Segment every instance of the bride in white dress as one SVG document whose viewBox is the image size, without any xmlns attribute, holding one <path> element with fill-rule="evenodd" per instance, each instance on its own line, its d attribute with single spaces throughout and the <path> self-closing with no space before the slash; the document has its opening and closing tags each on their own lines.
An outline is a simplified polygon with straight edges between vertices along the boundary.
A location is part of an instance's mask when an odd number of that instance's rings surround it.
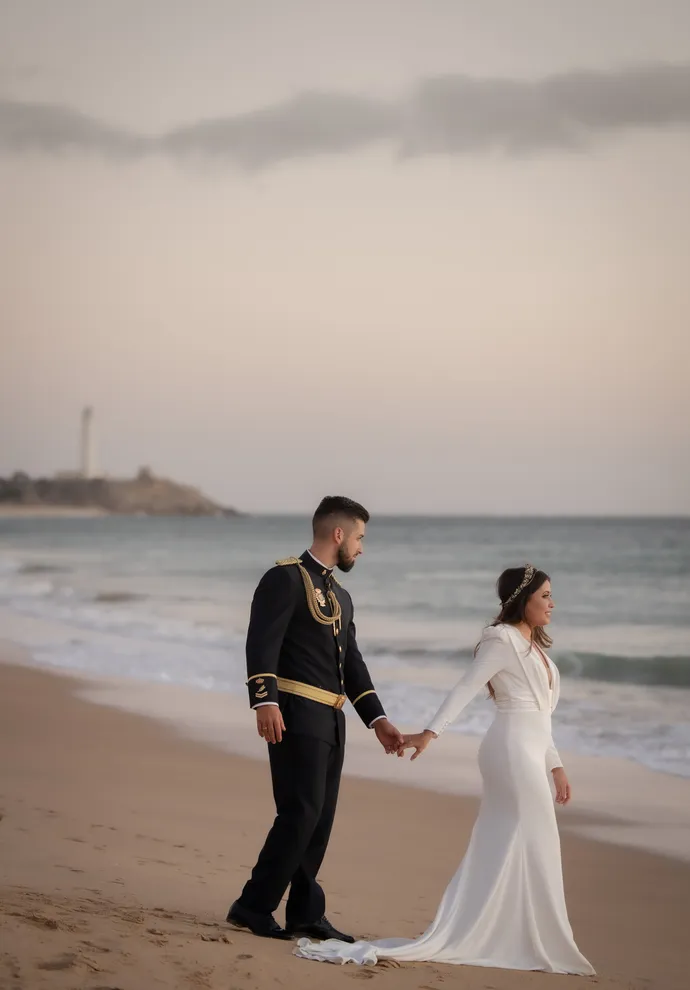
<svg viewBox="0 0 690 990">
<path fill-rule="evenodd" d="M 301 938 L 294 953 L 308 959 L 338 963 L 376 964 L 377 960 L 424 961 L 570 974 L 591 975 L 593 968 L 575 944 L 565 905 L 559 836 L 549 775 L 553 780 L 556 803 L 564 805 L 570 801 L 570 786 L 551 736 L 551 713 L 558 701 L 560 679 L 556 667 L 543 650 L 552 644 L 545 630 L 554 607 L 549 576 L 531 566 L 504 571 L 497 584 L 502 609 L 494 624 L 485 630 L 470 668 L 450 693 L 424 732 L 405 737 L 404 749 L 413 748 L 415 760 L 485 686 L 496 704 L 496 716 L 480 745 L 478 760 L 483 783 L 481 806 L 464 859 L 445 892 L 433 923 L 418 939 L 393 938 L 349 944 L 332 939 L 317 944 Z"/>
</svg>

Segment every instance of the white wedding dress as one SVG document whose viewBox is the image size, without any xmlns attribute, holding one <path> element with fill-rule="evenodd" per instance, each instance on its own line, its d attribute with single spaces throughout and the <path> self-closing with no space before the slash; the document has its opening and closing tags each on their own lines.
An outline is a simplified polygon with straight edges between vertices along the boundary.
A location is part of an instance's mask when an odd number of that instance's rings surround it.
<svg viewBox="0 0 690 990">
<path fill-rule="evenodd" d="M 555 665 L 549 660 L 549 673 L 539 654 L 513 626 L 501 625 L 486 629 L 473 664 L 446 699 L 428 727 L 439 735 L 490 680 L 495 693 L 496 715 L 481 744 L 478 757 L 483 786 L 481 806 L 464 859 L 445 892 L 435 918 L 425 933 L 416 939 L 393 938 L 350 944 L 331 939 L 317 944 L 305 938 L 300 940 L 294 954 L 308 959 L 341 964 L 349 962 L 372 965 L 385 957 L 401 961 L 432 961 L 467 965 L 585 975 L 595 972 L 575 944 L 565 905 L 559 837 L 549 771 L 562 765 L 551 736 L 551 712 L 558 700 L 560 679 Z"/>
</svg>

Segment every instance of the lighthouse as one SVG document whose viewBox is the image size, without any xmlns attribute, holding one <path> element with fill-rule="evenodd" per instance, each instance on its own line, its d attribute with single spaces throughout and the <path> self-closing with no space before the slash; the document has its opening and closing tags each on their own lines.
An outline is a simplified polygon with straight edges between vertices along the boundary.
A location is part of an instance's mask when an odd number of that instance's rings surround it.
<svg viewBox="0 0 690 990">
<path fill-rule="evenodd" d="M 93 424 L 93 407 L 85 407 L 82 412 L 81 419 L 81 475 L 86 479 L 95 477 L 95 464 L 94 447 Z"/>
</svg>

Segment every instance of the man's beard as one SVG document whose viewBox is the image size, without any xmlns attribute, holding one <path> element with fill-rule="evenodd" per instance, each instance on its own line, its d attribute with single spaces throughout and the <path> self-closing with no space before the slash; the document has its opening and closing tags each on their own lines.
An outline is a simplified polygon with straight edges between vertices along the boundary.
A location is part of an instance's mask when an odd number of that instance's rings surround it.
<svg viewBox="0 0 690 990">
<path fill-rule="evenodd" d="M 353 569 L 357 557 L 348 557 L 343 547 L 338 548 L 338 557 L 336 565 L 340 571 L 347 573 Z"/>
</svg>

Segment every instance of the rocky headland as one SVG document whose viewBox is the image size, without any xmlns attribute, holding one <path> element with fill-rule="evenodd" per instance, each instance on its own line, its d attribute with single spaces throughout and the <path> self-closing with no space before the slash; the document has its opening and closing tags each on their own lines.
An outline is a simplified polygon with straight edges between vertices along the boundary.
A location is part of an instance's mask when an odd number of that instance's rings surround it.
<svg viewBox="0 0 690 990">
<path fill-rule="evenodd" d="M 80 476 L 57 476 L 49 478 L 33 478 L 20 471 L 8 478 L 0 478 L 0 508 L 33 511 L 43 514 L 51 510 L 92 514 L 171 516 L 235 516 L 240 514 L 236 509 L 223 506 L 213 501 L 196 488 L 156 476 L 148 469 L 142 469 L 135 478 L 87 478 Z"/>
</svg>

